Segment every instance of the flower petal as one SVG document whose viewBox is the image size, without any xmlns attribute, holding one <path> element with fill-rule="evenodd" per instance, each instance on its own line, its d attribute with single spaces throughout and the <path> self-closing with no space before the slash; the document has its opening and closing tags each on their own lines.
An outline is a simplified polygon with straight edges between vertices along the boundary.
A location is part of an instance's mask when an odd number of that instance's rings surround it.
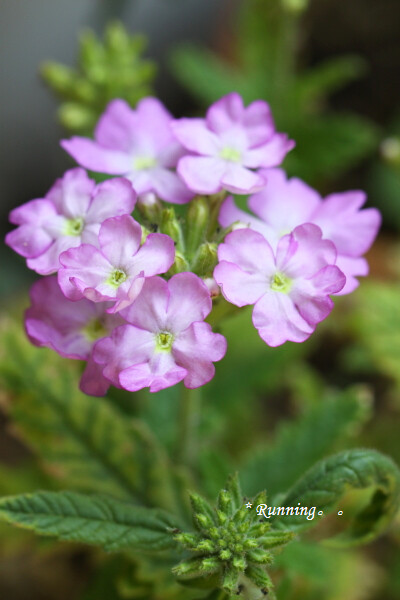
<svg viewBox="0 0 400 600">
<path fill-rule="evenodd" d="M 249 273 L 244 271 L 235 264 L 225 261 L 221 261 L 215 268 L 214 273 L 214 277 L 216 281 L 221 287 L 224 297 L 230 302 L 241 307 L 246 305 L 253 304 L 264 294 L 268 288 L 268 282 L 266 277 L 259 273 Z"/>
<path fill-rule="evenodd" d="M 108 149 L 94 141 L 83 137 L 74 136 L 69 140 L 62 140 L 60 144 L 78 163 L 88 169 L 99 172 L 109 174 L 125 174 L 132 170 L 132 161 L 130 155 L 120 151 Z"/>
<path fill-rule="evenodd" d="M 311 334 L 314 330 L 316 326 L 311 325 L 302 317 L 289 296 L 283 293 L 270 291 L 263 296 L 255 305 L 252 318 L 254 324 L 260 336 L 269 346 L 276 347 L 288 341 L 299 342 L 305 341 Z"/>
<path fill-rule="evenodd" d="M 98 185 L 93 196 L 91 203 L 86 215 L 85 222 L 87 224 L 93 223 L 100 224 L 108 218 L 118 216 L 125 214 L 129 214 L 133 211 L 136 201 L 136 194 L 130 181 L 124 178 L 116 178 L 106 181 Z"/>
<path fill-rule="evenodd" d="M 103 368 L 94 362 L 92 358 L 90 358 L 87 363 L 81 378 L 79 387 L 82 392 L 88 395 L 101 397 L 106 394 L 110 386 L 110 382 L 103 376 L 102 372 Z"/>
<path fill-rule="evenodd" d="M 179 175 L 191 191 L 198 193 L 211 194 L 216 193 L 222 189 L 220 181 L 226 170 L 226 164 L 222 159 L 210 157 L 198 157 L 186 156 L 181 158 L 178 164 L 177 171 Z"/>
<path fill-rule="evenodd" d="M 167 235 L 159 233 L 154 233 L 148 235 L 144 244 L 139 249 L 134 258 L 130 271 L 133 274 L 137 274 L 143 271 L 146 277 L 150 277 L 156 275 L 164 273 L 172 266 L 175 258 L 175 248 L 173 240 Z"/>
<path fill-rule="evenodd" d="M 261 167 L 274 167 L 280 165 L 289 151 L 295 147 L 295 141 L 288 139 L 288 135 L 281 133 L 275 133 L 269 141 L 263 145 L 252 149 L 247 150 L 243 157 L 243 163 L 245 166 L 254 168 Z"/>
<path fill-rule="evenodd" d="M 199 154 L 212 156 L 218 153 L 220 147 L 219 138 L 208 128 L 205 120 L 200 118 L 183 118 L 172 122 L 171 127 L 177 139 L 182 143 L 184 147 Z"/>
<path fill-rule="evenodd" d="M 184 380 L 185 386 L 192 389 L 205 384 L 213 378 L 215 370 L 213 362 L 221 360 L 224 356 L 226 352 L 227 343 L 225 338 L 220 334 L 213 333 L 210 324 L 203 322 L 193 322 L 191 326 L 181 333 L 174 342 L 172 352 L 176 362 L 187 370 L 187 374 Z"/>
<path fill-rule="evenodd" d="M 218 248 L 218 259 L 234 263 L 244 271 L 251 273 L 257 273 L 266 277 L 274 272 L 275 268 L 275 259 L 270 244 L 261 234 L 250 229 L 240 229 L 234 231 L 227 235 L 224 242 Z"/>
<path fill-rule="evenodd" d="M 140 294 L 133 304 L 121 313 L 126 320 L 133 325 L 140 328 L 154 333 L 155 334 L 166 329 L 166 323 L 167 309 L 169 297 L 168 284 L 165 280 L 160 277 L 149 277 L 145 282 Z"/>
<path fill-rule="evenodd" d="M 123 269 L 128 273 L 129 267 L 132 262 L 132 258 L 137 252 L 140 246 L 142 235 L 142 230 L 140 224 L 129 215 L 124 215 L 110 218 L 103 222 L 100 229 L 99 236 L 99 242 L 103 254 L 114 267 Z M 135 271 L 135 275 L 139 273 L 141 269 Z"/>
<path fill-rule="evenodd" d="M 95 130 L 95 139 L 100 146 L 113 150 L 117 150 L 129 154 L 132 148 L 132 140 L 134 137 L 138 121 L 135 111 L 130 107 L 126 101 L 119 99 L 115 99 L 108 104 L 105 111 L 100 118 Z"/>
<path fill-rule="evenodd" d="M 361 257 L 357 258 L 342 255 L 338 255 L 336 262 L 337 267 L 346 275 L 346 282 L 343 288 L 334 294 L 337 295 L 343 295 L 348 294 L 355 290 L 358 287 L 359 283 L 356 277 L 369 275 L 369 267 L 366 259 Z"/>
<path fill-rule="evenodd" d="M 238 164 L 231 163 L 224 173 L 221 180 L 222 186 L 227 190 L 233 193 L 252 193 L 257 191 L 265 186 L 266 182 L 265 178 L 254 172 Z"/>
<path fill-rule="evenodd" d="M 162 168 L 157 168 L 153 170 L 151 175 L 152 179 L 152 188 L 161 199 L 174 204 L 184 204 L 188 202 L 193 198 L 193 194 L 175 172 Z"/>
<path fill-rule="evenodd" d="M 80 168 L 75 168 L 66 172 L 62 178 L 58 179 L 46 195 L 46 199 L 53 203 L 59 213 L 67 217 L 72 219 L 85 216 L 90 203 L 91 195 L 95 188 L 95 181 L 89 178 L 85 170 Z"/>
<path fill-rule="evenodd" d="M 189 325 L 195 321 L 203 321 L 210 312 L 212 308 L 212 303 L 209 290 L 200 278 L 192 273 L 187 272 L 174 275 L 168 282 L 169 295 L 166 323 L 166 330 L 177 333 L 186 329 Z"/>
</svg>

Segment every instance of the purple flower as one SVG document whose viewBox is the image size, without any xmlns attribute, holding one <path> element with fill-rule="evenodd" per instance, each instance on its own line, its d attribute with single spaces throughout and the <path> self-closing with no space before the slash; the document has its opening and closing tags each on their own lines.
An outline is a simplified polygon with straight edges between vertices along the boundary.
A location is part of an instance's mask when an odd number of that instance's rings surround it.
<svg viewBox="0 0 400 600">
<path fill-rule="evenodd" d="M 215 373 L 214 362 L 222 359 L 226 351 L 226 340 L 222 335 L 213 333 L 209 324 L 203 321 L 211 310 L 212 305 L 209 292 L 201 279 L 191 273 L 178 273 L 167 282 L 159 277 L 147 279 L 137 300 L 122 314 L 130 324 L 117 327 L 109 337 L 98 342 L 94 350 L 94 359 L 99 365 L 103 365 L 103 375 L 115 385 L 133 392 L 148 386 L 153 393 L 182 381 L 187 388 L 195 388 L 203 385 L 212 379 Z"/>
<path fill-rule="evenodd" d="M 35 199 L 13 210 L 10 214 L 10 222 L 20 226 L 6 236 L 6 243 L 18 253 L 27 258 L 27 266 L 43 275 L 54 273 L 60 268 L 59 257 L 62 252 L 83 243 L 97 244 L 97 238 L 101 223 L 106 219 L 112 216 L 128 214 L 133 210 L 136 200 L 136 195 L 130 182 L 121 178 L 106 181 L 96 186 L 95 182 L 89 178 L 83 169 L 77 168 L 66 172 L 62 178 L 57 180 L 44 199 Z"/>
<path fill-rule="evenodd" d="M 123 175 L 131 181 L 137 193 L 155 192 L 160 198 L 166 201 L 179 204 L 188 202 L 193 196 L 173 170 L 178 160 L 185 152 L 173 135 L 170 125 L 173 118 L 160 101 L 150 97 L 140 101 L 133 111 L 125 101 L 117 99 L 110 102 L 100 119 L 95 130 L 95 140 L 76 136 L 61 142 L 62 147 L 81 165 L 93 171 L 110 174 Z"/>
<path fill-rule="evenodd" d="M 381 217 L 379 211 L 373 208 L 360 210 L 367 199 L 363 191 L 353 191 L 331 194 L 323 200 L 317 192 L 298 178 L 287 179 L 283 169 L 269 169 L 262 172 L 268 180 L 268 184 L 263 190 L 249 198 L 248 206 L 257 217 L 240 210 L 236 206 L 232 198 L 228 198 L 221 207 L 219 221 L 222 226 L 226 227 L 238 221 L 263 234 L 275 250 L 282 235 L 288 233 L 298 226 L 305 223 L 314 223 L 320 227 L 324 237 L 332 241 L 335 245 L 338 253 L 336 263 L 346 276 L 346 284 L 338 294 L 343 295 L 351 292 L 360 284 L 355 277 L 368 274 L 368 263 L 362 256 L 372 245 L 381 224 Z"/>
<path fill-rule="evenodd" d="M 97 340 L 110 334 L 113 329 L 126 321 L 119 315 L 110 315 L 106 311 L 110 306 L 111 302 L 95 303 L 83 299 L 73 303 L 63 295 L 58 285 L 56 277 L 46 277 L 35 282 L 30 291 L 31 305 L 25 313 L 25 325 L 27 334 L 33 345 L 51 348 L 64 357 L 89 361 L 81 380 L 81 389 L 91 395 L 104 395 L 109 386 L 109 382 L 103 377 L 101 371 L 91 358 L 92 348 Z"/>
<path fill-rule="evenodd" d="M 130 215 L 125 215 L 108 219 L 101 225 L 98 239 L 100 248 L 86 244 L 69 250 L 60 256 L 61 266 L 58 275 L 59 284 L 66 297 L 74 301 L 84 297 L 95 302 L 114 300 L 115 304 L 107 312 L 117 312 L 131 304 L 141 291 L 145 278 L 166 272 L 174 262 L 175 252 L 173 240 L 167 235 L 156 233 L 148 235 L 141 247 L 142 232 L 141 227 Z"/>
<path fill-rule="evenodd" d="M 234 193 L 250 193 L 262 188 L 266 182 L 265 177 L 251 170 L 260 167 L 272 167 L 280 164 L 289 150 L 294 147 L 294 143 L 284 134 L 277 133 L 268 104 L 261 100 L 253 102 L 245 109 L 242 98 L 236 93 L 231 93 L 219 100 L 210 107 L 205 118 L 179 119 L 173 123 L 172 128 L 179 141 L 196 156 L 185 156 L 178 162 L 178 173 L 190 189 L 197 193 L 213 194 L 224 189 Z"/>
<path fill-rule="evenodd" d="M 214 278 L 222 288 L 222 293 L 228 301 L 238 306 L 254 304 L 253 323 L 262 339 L 270 346 L 278 346 L 287 341 L 301 342 L 307 339 L 315 329 L 317 323 L 326 318 L 333 308 L 333 303 L 329 295 L 337 292 L 345 285 L 345 276 L 335 264 L 336 250 L 334 244 L 330 241 L 322 239 L 322 233 L 318 225 L 306 224 L 295 228 L 291 234 L 283 236 L 278 243 L 276 253 L 261 234 L 250 229 L 242 229 L 234 231 L 227 236 L 224 243 L 219 246 L 218 255 L 220 261 L 214 271 Z"/>
</svg>

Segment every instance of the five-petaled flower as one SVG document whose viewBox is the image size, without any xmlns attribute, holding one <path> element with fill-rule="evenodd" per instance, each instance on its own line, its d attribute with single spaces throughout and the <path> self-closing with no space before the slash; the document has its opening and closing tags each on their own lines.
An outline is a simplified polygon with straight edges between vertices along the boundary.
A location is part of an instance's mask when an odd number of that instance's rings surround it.
<svg viewBox="0 0 400 600">
<path fill-rule="evenodd" d="M 289 150 L 294 147 L 294 142 L 288 139 L 287 135 L 276 132 L 272 116 L 268 104 L 261 100 L 253 102 L 245 109 L 242 98 L 236 93 L 231 93 L 216 102 L 208 109 L 206 118 L 179 119 L 172 124 L 173 131 L 182 145 L 195 155 L 181 157 L 178 166 L 178 172 L 189 188 L 197 193 L 214 194 L 224 189 L 234 193 L 251 193 L 264 187 L 266 180 L 263 175 L 252 170 L 261 167 L 272 167 L 280 164 Z"/>
<path fill-rule="evenodd" d="M 128 180 L 121 178 L 106 181 L 98 185 L 79 167 L 66 172 L 62 178 L 58 179 L 43 199 L 35 199 L 13 210 L 10 214 L 10 222 L 20 226 L 6 235 L 6 243 L 27 259 L 28 267 L 43 275 L 54 273 L 60 268 L 59 255 L 67 249 L 79 246 L 83 243 L 96 245 L 101 223 L 107 218 L 131 213 L 136 203 L 136 194 Z"/>
<path fill-rule="evenodd" d="M 170 125 L 173 118 L 157 98 L 143 98 L 133 111 L 125 101 L 118 99 L 111 101 L 100 119 L 95 130 L 95 140 L 76 136 L 61 142 L 62 147 L 81 165 L 91 170 L 114 175 L 122 175 L 130 180 L 138 194 L 153 192 L 166 201 L 179 204 L 188 202 L 193 196 L 174 171 L 178 159 L 186 152 L 171 131 Z"/>
<path fill-rule="evenodd" d="M 103 375 L 116 386 L 133 392 L 148 386 L 152 393 L 169 387 L 183 380 L 185 387 L 196 388 L 203 385 L 212 379 L 215 371 L 213 363 L 222 359 L 226 351 L 226 340 L 221 334 L 213 333 L 210 325 L 203 321 L 211 311 L 212 303 L 208 289 L 201 279 L 192 273 L 186 272 L 177 274 L 167 282 L 159 276 L 147 279 L 137 300 L 122 313 L 128 324 L 115 328 L 110 337 L 100 340 L 95 346 L 93 355 L 95 362 L 103 366 Z"/>
<path fill-rule="evenodd" d="M 312 224 L 305 224 L 294 229 L 291 234 L 283 236 L 278 243 L 276 253 L 261 234 L 250 229 L 241 229 L 231 232 L 219 247 L 218 255 L 220 261 L 214 271 L 214 278 L 222 288 L 222 293 L 228 301 L 238 306 L 242 306 L 254 304 L 253 323 L 262 339 L 270 346 L 278 346 L 287 341 L 304 342 L 315 329 L 317 323 L 326 318 L 333 308 L 333 302 L 328 296 L 341 290 L 345 283 L 345 276 L 335 264 L 336 250 L 333 242 L 323 239 L 320 228 Z"/>
</svg>

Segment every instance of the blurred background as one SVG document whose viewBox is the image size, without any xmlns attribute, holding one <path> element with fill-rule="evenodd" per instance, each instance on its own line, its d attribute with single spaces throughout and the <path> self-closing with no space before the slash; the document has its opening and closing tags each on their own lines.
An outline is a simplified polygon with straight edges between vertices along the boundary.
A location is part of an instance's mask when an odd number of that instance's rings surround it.
<svg viewBox="0 0 400 600">
<path fill-rule="evenodd" d="M 266 437 L 281 471 L 294 454 L 303 456 L 302 469 L 330 451 L 356 446 L 374 447 L 400 461 L 400 107 L 400 3 L 396 0 L 185 0 L 0 0 L 1 146 L 0 150 L 1 236 L 11 228 L 6 219 L 10 209 L 33 198 L 41 197 L 73 162 L 59 147 L 59 138 L 89 133 L 110 98 L 122 96 L 133 104 L 143 96 L 155 93 L 176 116 L 201 114 L 210 103 L 234 89 L 248 102 L 261 97 L 271 104 L 278 130 L 287 132 L 298 144 L 284 164 L 290 174 L 303 178 L 323 194 L 348 189 L 365 189 L 371 205 L 383 211 L 383 230 L 368 256 L 372 274 L 351 297 L 340 298 L 333 314 L 307 343 L 268 350 L 250 330 L 247 315 L 225 330 L 233 349 L 208 390 L 214 400 L 201 425 L 209 443 L 204 443 L 204 479 L 210 479 L 210 460 L 220 471 L 212 474 L 221 485 L 226 473 L 241 464 L 246 489 L 256 493 L 258 473 L 267 466 L 247 457 L 250 430 L 261 445 Z M 144 573 L 140 594 L 118 564 L 80 547 L 49 544 L 2 526 L 0 530 L 0 597 L 9 600 L 113 600 L 117 598 L 167 598 L 152 588 L 152 577 Z M 279 558 L 277 575 L 286 572 L 280 583 L 278 600 L 397 600 L 400 596 L 400 523 L 395 523 L 390 533 L 365 549 L 342 552 L 323 549 L 311 539 L 288 548 Z M 19 342 L 14 368 L 19 390 L 1 392 L 0 491 L 4 495 L 49 486 L 48 473 L 60 475 L 56 459 L 41 456 L 38 467 L 31 456 L 40 455 L 38 439 L 13 409 L 11 400 L 25 398 L 29 385 L 17 371 L 19 358 L 30 352 L 23 338 L 21 315 L 30 282 L 35 278 L 21 259 L 3 244 L 0 249 L 0 298 L 5 330 Z M 121 410 L 144 416 L 167 448 L 174 434 L 165 424 L 172 420 L 176 406 L 173 393 L 167 392 L 161 417 L 144 393 L 134 409 L 116 393 Z M 118 574 L 119 590 L 108 588 L 97 571 L 100 564 L 107 574 Z M 271 466 L 270 488 L 285 484 Z M 223 427 L 227 410 L 233 424 L 228 431 Z M 217 483 L 207 488 L 211 497 L 218 489 Z M 55 359 L 54 373 L 66 363 Z M 38 351 L 32 348 L 32 373 Z M 319 438 L 311 426 L 320 421 Z M 0 360 L 7 358 L 8 349 L 5 345 Z M 243 342 L 248 354 L 243 361 Z M 219 451 L 212 455 L 211 444 Z"/>
</svg>

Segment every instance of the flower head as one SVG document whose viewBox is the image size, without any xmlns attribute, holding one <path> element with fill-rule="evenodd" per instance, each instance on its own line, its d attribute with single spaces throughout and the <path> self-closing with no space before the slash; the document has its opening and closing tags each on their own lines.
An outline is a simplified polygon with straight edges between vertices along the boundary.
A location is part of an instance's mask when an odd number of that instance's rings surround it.
<svg viewBox="0 0 400 600">
<path fill-rule="evenodd" d="M 148 235 L 141 247 L 142 231 L 141 227 L 129 214 L 124 216 L 107 219 L 101 226 L 99 234 L 99 248 L 86 244 L 69 250 L 60 257 L 61 267 L 58 274 L 59 284 L 64 294 L 71 300 L 77 300 L 84 297 L 95 302 L 114 300 L 115 305 L 107 311 L 116 312 L 132 303 L 141 291 L 145 278 L 165 272 L 169 269 L 174 261 L 174 241 L 166 235 L 157 233 Z"/>
<path fill-rule="evenodd" d="M 175 384 L 183 380 L 186 387 L 195 388 L 205 384 L 213 378 L 215 370 L 212 362 L 222 359 L 226 350 L 226 340 L 222 335 L 213 333 L 209 324 L 203 321 L 211 309 L 210 295 L 202 280 L 192 273 L 178 273 L 167 282 L 158 276 L 145 280 L 141 293 L 133 304 L 122 313 L 129 324 L 116 328 L 110 337 L 100 341 L 95 347 L 94 358 L 97 363 L 103 366 L 103 374 L 115 385 L 131 391 L 136 391 L 148 386 L 151 392 L 155 392 Z"/>
<path fill-rule="evenodd" d="M 172 116 L 157 98 L 148 97 L 139 102 L 135 110 L 131 109 L 125 101 L 118 99 L 111 101 L 97 124 L 94 141 L 83 137 L 75 137 L 61 142 L 62 147 L 81 165 L 94 171 L 110 174 L 123 175 L 131 181 L 138 194 L 153 192 L 163 200 L 178 204 L 188 202 L 193 195 L 186 187 L 173 170 L 178 160 L 185 152 L 183 148 L 175 138 L 170 127 Z"/>
<path fill-rule="evenodd" d="M 62 252 L 85 243 L 96 245 L 101 223 L 109 217 L 132 213 L 136 200 L 136 195 L 129 180 L 118 178 L 96 185 L 83 169 L 77 168 L 66 172 L 62 178 L 58 179 L 43 199 L 35 199 L 13 210 L 10 214 L 10 221 L 19 227 L 6 235 L 6 243 L 18 253 L 27 258 L 27 263 L 30 268 L 43 275 L 54 273 L 60 268 L 59 257 Z"/>
<path fill-rule="evenodd" d="M 345 285 L 345 276 L 335 264 L 336 250 L 333 243 L 323 239 L 320 228 L 312 224 L 305 224 L 294 229 L 291 234 L 283 236 L 278 243 L 276 253 L 261 234 L 250 229 L 239 229 L 229 234 L 219 248 L 218 256 L 220 261 L 214 271 L 214 278 L 222 288 L 222 293 L 228 301 L 238 306 L 254 304 L 253 323 L 263 340 L 270 346 L 278 346 L 287 341 L 301 342 L 307 339 L 315 329 L 317 323 L 326 318 L 333 308 L 333 303 L 329 295 L 337 292 Z"/>
<path fill-rule="evenodd" d="M 177 138 L 194 156 L 183 156 L 178 163 L 178 172 L 190 189 L 197 193 L 213 194 L 223 189 L 236 193 L 251 193 L 263 187 L 267 181 L 262 175 L 251 170 L 261 167 L 272 167 L 280 164 L 288 151 L 293 148 L 294 142 L 288 139 L 286 134 L 277 134 L 268 104 L 261 100 L 253 102 L 246 109 L 241 98 L 237 93 L 231 93 L 219 100 L 210 107 L 205 118 L 179 119 L 173 123 L 172 128 Z"/>
<path fill-rule="evenodd" d="M 381 221 L 380 212 L 373 208 L 361 209 L 366 199 L 363 191 L 351 191 L 332 194 L 322 200 L 318 193 L 298 178 L 288 179 L 282 169 L 269 169 L 262 172 L 268 180 L 267 187 L 249 198 L 248 205 L 254 216 L 237 208 L 232 198 L 227 198 L 221 208 L 219 221 L 222 226 L 227 227 L 238 221 L 261 233 L 275 250 L 281 237 L 304 223 L 314 223 L 321 228 L 324 238 L 331 240 L 336 245 L 337 253 L 336 264 L 346 276 L 346 285 L 337 293 L 343 295 L 351 292 L 359 285 L 356 276 L 368 275 L 368 264 L 362 256 L 371 246 L 378 232 Z"/>
</svg>

